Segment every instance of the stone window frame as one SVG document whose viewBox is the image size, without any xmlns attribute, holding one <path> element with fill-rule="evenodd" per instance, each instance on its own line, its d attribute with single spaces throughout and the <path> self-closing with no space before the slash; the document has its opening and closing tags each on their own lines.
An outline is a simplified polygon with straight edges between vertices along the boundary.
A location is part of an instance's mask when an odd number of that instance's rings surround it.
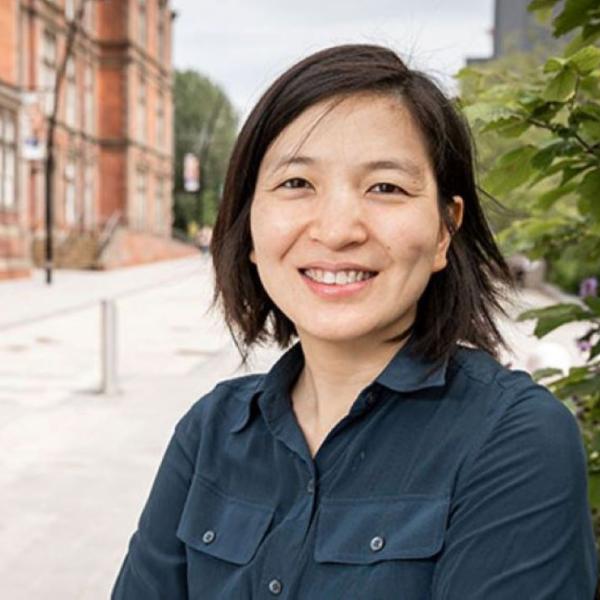
<svg viewBox="0 0 600 600">
<path fill-rule="evenodd" d="M 143 145 L 147 140 L 147 94 L 148 82 L 144 71 L 140 70 L 138 74 L 137 81 L 136 115 L 137 127 L 137 138 Z"/>
<path fill-rule="evenodd" d="M 17 117 L 16 112 L 6 109 L 0 108 L 0 209 L 3 211 L 13 211 L 17 210 L 17 176 L 18 172 L 17 149 Z"/>
<path fill-rule="evenodd" d="M 44 102 L 43 104 L 45 116 L 51 116 L 54 105 L 54 91 L 56 84 L 57 68 L 58 46 L 58 39 L 56 33 L 48 29 L 44 29 L 41 42 L 40 67 L 40 86 L 43 92 Z"/>
<path fill-rule="evenodd" d="M 135 169 L 134 190 L 134 203 L 131 215 L 132 223 L 133 228 L 140 231 L 145 230 L 147 223 L 147 201 L 148 185 L 149 171 L 148 166 L 144 163 L 139 163 Z"/>
</svg>

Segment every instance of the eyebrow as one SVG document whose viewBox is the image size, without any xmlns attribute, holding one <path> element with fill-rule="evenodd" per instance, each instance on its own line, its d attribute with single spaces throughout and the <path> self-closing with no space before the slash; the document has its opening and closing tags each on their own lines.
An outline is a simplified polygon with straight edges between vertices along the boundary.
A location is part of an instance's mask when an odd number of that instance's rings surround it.
<svg viewBox="0 0 600 600">
<path fill-rule="evenodd" d="M 361 163 L 360 168 L 365 171 L 384 170 L 395 170 L 405 173 L 411 177 L 417 179 L 422 179 L 424 172 L 421 166 L 409 159 L 382 159 Z M 272 169 L 273 173 L 279 171 L 281 168 L 293 165 L 313 165 L 318 163 L 318 160 L 309 156 L 301 155 L 288 155 L 281 158 Z"/>
</svg>

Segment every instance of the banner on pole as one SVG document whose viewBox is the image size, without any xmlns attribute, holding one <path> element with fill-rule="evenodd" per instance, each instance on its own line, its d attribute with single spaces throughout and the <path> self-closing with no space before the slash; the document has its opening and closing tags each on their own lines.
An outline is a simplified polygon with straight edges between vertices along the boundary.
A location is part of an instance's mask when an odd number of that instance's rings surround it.
<svg viewBox="0 0 600 600">
<path fill-rule="evenodd" d="M 200 188 L 200 166 L 198 158 L 193 153 L 186 153 L 184 156 L 183 175 L 184 189 L 187 192 L 197 192 Z"/>
<path fill-rule="evenodd" d="M 46 121 L 43 109 L 43 105 L 44 97 L 42 93 L 32 92 L 28 92 L 23 95 L 22 126 L 22 139 L 21 154 L 24 159 L 30 161 L 37 161 L 44 160 L 46 156 L 46 146 L 45 142 L 46 132 Z"/>
</svg>

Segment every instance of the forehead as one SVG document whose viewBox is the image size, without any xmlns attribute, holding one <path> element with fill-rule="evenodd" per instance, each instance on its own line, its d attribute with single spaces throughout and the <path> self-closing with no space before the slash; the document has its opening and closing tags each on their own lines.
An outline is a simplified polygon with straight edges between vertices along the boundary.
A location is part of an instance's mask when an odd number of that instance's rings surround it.
<svg viewBox="0 0 600 600">
<path fill-rule="evenodd" d="M 429 158 L 424 138 L 418 125 L 407 105 L 400 99 L 389 95 L 369 93 L 363 93 L 341 98 L 336 97 L 322 101 L 308 108 L 286 127 L 272 142 L 264 156 L 261 167 L 271 169 L 283 160 L 297 154 L 315 155 L 317 159 L 354 162 L 395 158 L 409 159 L 429 170 Z"/>
</svg>

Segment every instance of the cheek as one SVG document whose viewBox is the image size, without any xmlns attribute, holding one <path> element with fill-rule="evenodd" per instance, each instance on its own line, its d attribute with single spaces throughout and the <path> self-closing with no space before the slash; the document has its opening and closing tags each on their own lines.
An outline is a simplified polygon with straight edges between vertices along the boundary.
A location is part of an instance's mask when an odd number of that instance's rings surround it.
<svg viewBox="0 0 600 600">
<path fill-rule="evenodd" d="M 437 216 L 425 213 L 414 215 L 405 215 L 405 218 L 393 219 L 388 219 L 379 223 L 379 230 L 385 232 L 385 245 L 388 252 L 397 259 L 415 262 L 420 259 L 431 260 L 437 250 Z"/>
<path fill-rule="evenodd" d="M 293 217 L 285 207 L 275 207 L 258 201 L 251 207 L 250 223 L 253 245 L 259 262 L 261 258 L 270 259 L 283 255 L 295 239 L 299 228 L 299 220 Z"/>
</svg>

